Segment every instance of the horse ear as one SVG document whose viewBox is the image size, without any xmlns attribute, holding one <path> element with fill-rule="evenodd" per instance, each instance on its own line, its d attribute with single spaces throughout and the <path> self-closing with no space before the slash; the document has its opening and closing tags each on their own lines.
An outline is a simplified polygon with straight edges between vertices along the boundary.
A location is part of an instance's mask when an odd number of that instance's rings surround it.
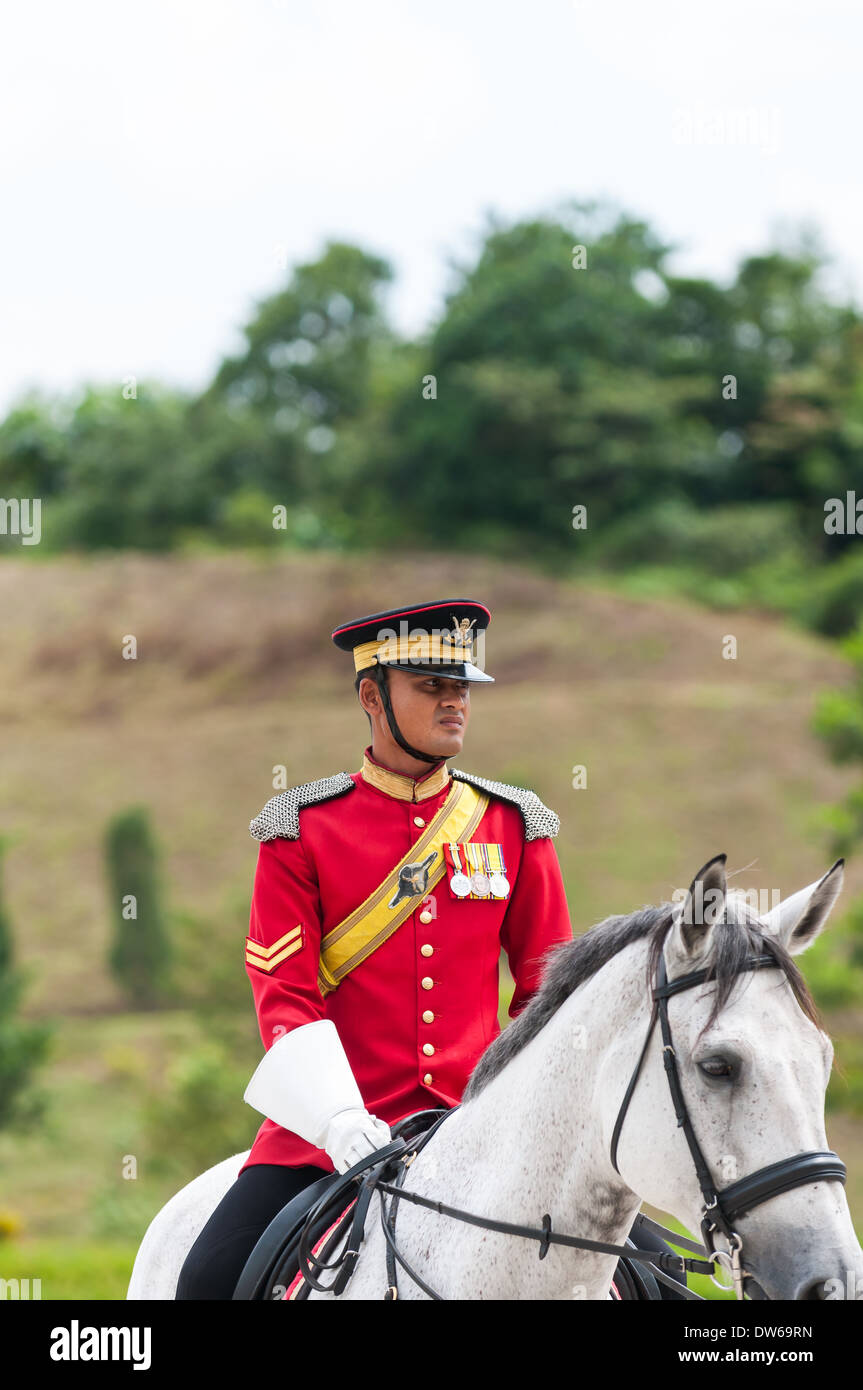
<svg viewBox="0 0 863 1390">
<path fill-rule="evenodd" d="M 838 859 L 821 879 L 794 894 L 762 917 L 763 924 L 772 932 L 777 935 L 790 954 L 795 955 L 807 949 L 823 928 L 842 888 L 844 873 L 844 859 Z"/>
<path fill-rule="evenodd" d="M 725 871 L 726 855 L 721 853 L 704 865 L 695 876 L 683 901 L 675 911 L 670 940 L 671 948 L 685 959 L 701 955 L 713 926 L 724 917 L 727 885 Z"/>
</svg>

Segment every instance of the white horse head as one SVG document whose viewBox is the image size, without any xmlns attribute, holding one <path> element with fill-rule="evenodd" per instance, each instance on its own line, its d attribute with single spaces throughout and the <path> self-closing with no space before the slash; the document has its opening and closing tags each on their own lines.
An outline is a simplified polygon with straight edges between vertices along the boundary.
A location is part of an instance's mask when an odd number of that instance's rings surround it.
<svg viewBox="0 0 863 1390">
<path fill-rule="evenodd" d="M 751 911 L 746 896 L 727 889 L 723 855 L 701 869 L 674 915 L 664 942 L 654 937 L 652 959 L 663 948 L 669 981 L 709 965 L 717 978 L 669 1000 L 669 1018 L 685 1101 L 696 1136 L 720 1189 L 766 1166 L 805 1152 L 829 1149 L 824 1128 L 824 1097 L 834 1055 L 830 1040 L 820 1026 L 813 1001 L 791 957 L 803 953 L 822 930 L 842 887 L 842 862 L 760 919 Z M 838 1181 L 815 1181 L 771 1197 L 734 1222 L 743 1242 L 748 1295 L 773 1299 L 863 1298 L 863 1257 L 852 1226 L 844 1189 Z M 697 1232 L 703 1203 L 691 1155 L 676 1124 L 661 1062 L 659 1038 L 654 1040 L 651 1065 L 635 1090 L 618 1150 L 620 1171 L 633 1190 Z M 742 956 L 767 951 L 780 967 L 737 973 Z M 626 1047 L 616 1049 L 620 1060 L 619 1081 L 630 1062 Z"/>
</svg>

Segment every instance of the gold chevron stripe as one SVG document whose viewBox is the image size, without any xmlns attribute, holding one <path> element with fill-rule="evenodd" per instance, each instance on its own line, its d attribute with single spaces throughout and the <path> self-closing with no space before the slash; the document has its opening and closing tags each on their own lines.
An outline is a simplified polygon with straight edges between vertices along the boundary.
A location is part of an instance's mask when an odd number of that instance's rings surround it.
<svg viewBox="0 0 863 1390">
<path fill-rule="evenodd" d="M 277 953 L 282 947 L 302 933 L 302 923 L 287 932 L 269 947 L 265 947 L 248 937 L 246 939 L 246 950 L 261 956 L 265 959 L 269 959 Z"/>
<path fill-rule="evenodd" d="M 266 961 L 246 950 L 246 962 L 265 972 L 270 973 L 282 962 L 298 952 L 303 946 L 303 941 L 301 937 L 285 947 L 274 959 Z"/>
</svg>

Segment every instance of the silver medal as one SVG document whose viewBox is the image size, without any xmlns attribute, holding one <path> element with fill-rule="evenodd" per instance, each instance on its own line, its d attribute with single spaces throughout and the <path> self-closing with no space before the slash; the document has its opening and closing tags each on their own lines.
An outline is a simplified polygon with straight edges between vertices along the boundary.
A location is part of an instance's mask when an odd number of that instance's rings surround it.
<svg viewBox="0 0 863 1390">
<path fill-rule="evenodd" d="M 510 887 L 509 883 L 506 877 L 502 872 L 497 871 L 492 873 L 489 882 L 491 895 L 496 898 L 503 899 L 509 895 Z"/>
<path fill-rule="evenodd" d="M 480 897 L 485 897 L 489 896 L 490 890 L 490 881 L 487 875 L 483 872 L 477 871 L 472 874 L 470 878 L 470 886 L 473 893 Z"/>
<path fill-rule="evenodd" d="M 459 871 L 453 874 L 450 879 L 450 886 L 454 894 L 459 898 L 465 898 L 469 896 L 471 891 L 471 880 L 463 873 Z"/>
</svg>

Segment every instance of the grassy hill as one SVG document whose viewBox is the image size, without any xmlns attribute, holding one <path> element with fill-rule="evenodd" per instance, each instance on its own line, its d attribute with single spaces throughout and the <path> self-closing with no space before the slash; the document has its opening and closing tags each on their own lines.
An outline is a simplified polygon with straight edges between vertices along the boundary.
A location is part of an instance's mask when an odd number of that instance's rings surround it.
<svg viewBox="0 0 863 1390">
<path fill-rule="evenodd" d="M 450 593 L 483 599 L 494 611 L 485 654 L 496 684 L 476 691 L 462 768 L 533 787 L 562 817 L 558 848 L 577 932 L 610 913 L 665 899 L 714 853 L 727 851 L 738 884 L 793 890 L 821 874 L 830 861 L 818 812 L 848 789 L 852 777 L 830 766 L 808 727 L 816 694 L 846 678 L 845 664 L 830 645 L 756 614 L 710 612 L 682 602 L 642 601 L 539 575 L 519 564 L 429 555 L 414 561 L 310 554 L 287 559 L 230 554 L 151 557 L 126 553 L 96 560 L 5 560 L 0 564 L 3 658 L 0 676 L 0 833 L 13 840 L 6 859 L 6 898 L 20 960 L 30 973 L 27 1013 L 57 1020 L 55 1059 L 46 1077 L 53 1119 L 27 1139 L 0 1134 L 1 1205 L 17 1214 L 30 1236 L 83 1239 L 112 1225 L 93 1214 L 122 1154 L 142 1151 L 136 1080 L 154 1088 L 183 1051 L 184 1013 L 131 1016 L 105 966 L 109 929 L 101 840 L 109 815 L 134 803 L 151 808 L 177 933 L 186 913 L 205 925 L 207 954 L 235 962 L 239 980 L 256 848 L 246 826 L 273 791 L 273 767 L 285 765 L 289 784 L 359 766 L 368 728 L 352 691 L 352 664 L 329 643 L 330 628 L 353 615 Z M 863 1213 L 863 1154 L 858 1123 L 841 1115 L 834 1141 L 850 1164 L 849 1194 Z M 863 863 L 850 865 L 845 900 L 863 891 Z M 249 1056 L 258 1048 L 250 998 L 246 1019 Z M 587 766 L 587 789 L 572 789 L 573 766 Z M 723 640 L 737 639 L 738 659 L 723 660 Z M 144 1201 L 128 1228 L 144 1229 L 148 1207 Z M 843 1033 L 860 1036 L 860 1019 L 843 1018 Z M 128 636 L 137 640 L 137 660 L 122 659 Z"/>
</svg>

